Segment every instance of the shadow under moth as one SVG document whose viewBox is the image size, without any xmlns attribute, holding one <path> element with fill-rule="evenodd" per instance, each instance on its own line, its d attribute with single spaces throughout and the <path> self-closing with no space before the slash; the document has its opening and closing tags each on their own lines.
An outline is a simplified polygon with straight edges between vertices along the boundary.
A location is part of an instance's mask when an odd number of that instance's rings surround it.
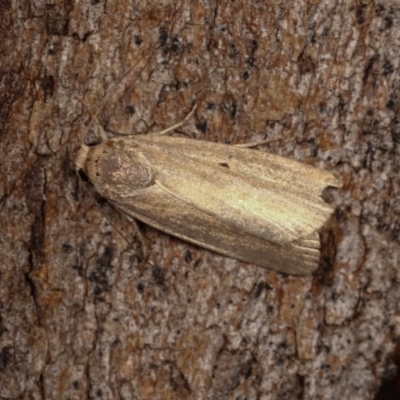
<svg viewBox="0 0 400 400">
<path fill-rule="evenodd" d="M 309 275 L 318 268 L 320 249 L 319 230 L 326 222 L 334 210 L 321 199 L 322 192 L 327 186 L 340 187 L 340 182 L 330 173 L 291 159 L 254 149 L 237 146 L 154 134 L 117 137 L 91 147 L 82 145 L 76 160 L 76 169 L 86 175 L 98 193 L 112 204 L 116 209 L 130 218 L 137 219 L 155 228 L 192 243 L 232 258 L 284 273 L 298 275 Z"/>
</svg>

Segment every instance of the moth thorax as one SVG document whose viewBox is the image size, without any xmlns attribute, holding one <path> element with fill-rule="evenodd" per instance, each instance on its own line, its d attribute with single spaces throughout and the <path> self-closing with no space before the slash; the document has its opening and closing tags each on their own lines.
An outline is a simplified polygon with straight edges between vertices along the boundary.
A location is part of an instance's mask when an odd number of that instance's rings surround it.
<svg viewBox="0 0 400 400">
<path fill-rule="evenodd" d="M 150 167 L 139 160 L 134 151 L 128 153 L 123 151 L 116 146 L 110 146 L 110 143 L 106 143 L 97 146 L 89 153 L 86 164 L 88 174 L 91 181 L 100 180 L 107 185 L 116 186 L 124 185 L 132 189 L 148 187 L 154 184 L 155 177 L 154 173 Z"/>
<path fill-rule="evenodd" d="M 123 164 L 118 165 L 114 164 L 115 168 L 111 168 L 107 173 L 107 178 L 106 176 L 107 183 L 117 185 L 125 185 L 131 189 L 143 188 L 148 187 L 154 184 L 155 178 L 152 170 L 148 166 L 144 165 L 139 162 L 134 162 L 130 161 L 129 165 Z"/>
</svg>

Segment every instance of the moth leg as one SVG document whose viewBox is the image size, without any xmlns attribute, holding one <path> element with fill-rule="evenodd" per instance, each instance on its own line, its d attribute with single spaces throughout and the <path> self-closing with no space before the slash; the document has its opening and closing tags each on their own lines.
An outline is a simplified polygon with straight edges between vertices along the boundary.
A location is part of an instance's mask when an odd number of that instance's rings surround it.
<svg viewBox="0 0 400 400">
<path fill-rule="evenodd" d="M 147 261 L 148 250 L 150 246 L 149 245 L 149 240 L 144 236 L 137 223 L 135 219 L 125 214 L 124 215 L 129 219 L 130 225 L 129 230 L 131 230 L 132 229 L 135 233 L 136 237 L 140 244 L 140 248 L 142 249 L 142 256 L 139 257 Z M 127 236 L 132 237 L 132 234 L 127 232 L 121 233 L 123 232 L 119 232 L 119 233 L 125 240 L 130 246 L 132 244 L 131 243 Z"/>
<path fill-rule="evenodd" d="M 144 236 L 135 219 L 129 215 L 118 209 L 107 201 L 101 204 L 97 201 L 98 204 L 103 215 L 116 232 L 121 236 L 128 245 L 128 247 L 132 248 L 138 256 L 141 259 L 145 261 L 147 258 L 149 243 L 148 239 Z M 121 212 L 128 219 L 129 223 L 121 226 L 117 226 L 118 224 L 111 217 L 116 209 Z M 136 250 L 134 244 L 133 244 L 136 239 L 139 243 L 140 247 L 139 251 Z M 141 249 L 142 254 L 139 253 Z"/>
<path fill-rule="evenodd" d="M 153 132 L 148 135 L 160 136 L 172 131 L 180 127 L 186 123 L 193 115 L 197 107 L 197 102 L 193 107 L 192 109 L 186 117 L 181 121 L 164 130 L 157 132 Z"/>
<path fill-rule="evenodd" d="M 252 142 L 236 144 L 233 145 L 237 147 L 248 148 L 255 147 L 259 145 L 268 144 L 273 142 L 277 140 L 275 139 L 264 139 L 266 140 L 261 140 Z"/>
<path fill-rule="evenodd" d="M 148 249 L 149 247 L 149 241 L 143 234 L 135 219 L 131 217 L 128 216 L 129 221 L 132 225 L 142 250 L 142 256 L 144 260 L 147 260 L 147 257 L 149 253 Z M 123 236 L 126 241 L 130 244 L 130 242 Z"/>
<path fill-rule="evenodd" d="M 94 121 L 95 129 L 95 134 L 99 136 L 101 140 L 101 142 L 105 142 L 108 139 L 103 127 L 102 127 L 98 118 L 99 110 L 95 113 L 90 110 L 82 101 L 78 99 L 84 109 L 86 109 L 90 117 L 90 120 L 89 125 L 93 123 Z"/>
<path fill-rule="evenodd" d="M 108 139 L 106 134 L 97 117 L 97 114 L 95 114 L 93 119 L 95 127 L 96 135 L 98 135 L 99 138 L 100 136 L 101 142 L 106 142 Z"/>
</svg>

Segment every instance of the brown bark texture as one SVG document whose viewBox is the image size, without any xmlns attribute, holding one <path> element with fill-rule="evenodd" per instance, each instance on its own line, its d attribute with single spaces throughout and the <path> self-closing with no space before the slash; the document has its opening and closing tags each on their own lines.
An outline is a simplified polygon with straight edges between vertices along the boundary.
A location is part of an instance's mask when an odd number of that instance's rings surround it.
<svg viewBox="0 0 400 400">
<path fill-rule="evenodd" d="M 373 399 L 382 381 L 391 377 L 396 371 L 391 359 L 400 331 L 400 242 L 399 110 L 400 6 L 399 1 L 339 1 L 141 0 L 0 0 L 0 159 L 2 174 L 0 181 L 0 399 Z M 325 191 L 326 200 L 337 209 L 321 236 L 322 253 L 319 271 L 311 277 L 286 276 L 209 252 L 140 224 L 138 229 L 112 209 L 102 209 L 74 172 L 74 158 L 80 143 L 95 141 L 97 120 L 111 137 L 118 133 L 144 134 L 165 128 L 184 118 L 197 100 L 196 114 L 180 131 L 199 140 L 234 143 L 269 139 L 260 149 L 277 153 L 330 171 L 343 180 L 343 189 Z"/>
</svg>

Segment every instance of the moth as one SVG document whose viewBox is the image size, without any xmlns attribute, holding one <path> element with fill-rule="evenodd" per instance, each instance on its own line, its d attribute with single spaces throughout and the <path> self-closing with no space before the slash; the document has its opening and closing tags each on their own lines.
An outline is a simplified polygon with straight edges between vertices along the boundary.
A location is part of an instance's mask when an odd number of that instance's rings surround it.
<svg viewBox="0 0 400 400">
<path fill-rule="evenodd" d="M 330 173 L 291 159 L 249 148 L 157 134 L 148 134 L 125 137 L 116 137 L 91 147 L 82 144 L 76 160 L 76 170 L 87 177 L 98 193 L 129 218 L 136 219 L 164 232 L 226 256 L 287 274 L 300 275 L 310 274 L 318 268 L 320 249 L 319 231 L 333 212 L 332 207 L 324 202 L 320 195 L 327 186 L 340 187 L 340 182 Z"/>
</svg>

